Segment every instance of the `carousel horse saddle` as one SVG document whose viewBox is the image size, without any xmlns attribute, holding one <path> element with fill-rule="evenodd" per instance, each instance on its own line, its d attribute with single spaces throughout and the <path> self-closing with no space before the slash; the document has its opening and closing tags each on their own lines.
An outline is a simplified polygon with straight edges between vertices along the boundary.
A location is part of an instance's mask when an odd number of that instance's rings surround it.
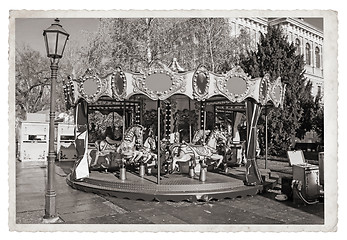
<svg viewBox="0 0 347 240">
<path fill-rule="evenodd" d="M 212 155 L 212 151 L 206 146 L 198 145 L 192 145 L 190 146 L 194 152 L 198 155 L 203 156 L 210 156 Z"/>
<path fill-rule="evenodd" d="M 95 145 L 98 150 L 98 151 L 103 152 L 101 151 L 112 150 L 116 150 L 117 145 L 118 141 L 115 141 L 106 137 L 106 139 L 104 140 L 99 140 L 95 142 Z"/>
<path fill-rule="evenodd" d="M 115 145 L 116 144 L 120 142 L 116 140 L 114 140 L 110 139 L 112 138 L 106 137 L 105 141 L 109 144 L 111 145 Z"/>
</svg>

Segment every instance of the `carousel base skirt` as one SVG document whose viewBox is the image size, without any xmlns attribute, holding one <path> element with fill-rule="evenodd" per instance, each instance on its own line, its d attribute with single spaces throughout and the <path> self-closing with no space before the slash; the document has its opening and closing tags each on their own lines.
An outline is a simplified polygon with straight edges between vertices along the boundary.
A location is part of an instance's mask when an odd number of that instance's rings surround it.
<svg viewBox="0 0 347 240">
<path fill-rule="evenodd" d="M 161 176 L 160 184 L 157 184 L 157 180 L 156 176 L 146 175 L 142 178 L 135 172 L 126 172 L 126 180 L 120 180 L 117 173 L 101 172 L 91 172 L 89 177 L 82 180 L 75 180 L 71 179 L 71 175 L 68 175 L 66 181 L 72 188 L 88 192 L 135 200 L 155 201 L 196 201 L 201 200 L 206 201 L 214 199 L 216 200 L 236 198 L 256 195 L 264 190 L 264 185 L 246 186 L 241 178 L 232 174 L 224 174 L 207 172 L 205 182 L 199 181 L 199 176 L 195 176 L 191 179 L 188 175 L 178 174 L 170 174 Z"/>
</svg>

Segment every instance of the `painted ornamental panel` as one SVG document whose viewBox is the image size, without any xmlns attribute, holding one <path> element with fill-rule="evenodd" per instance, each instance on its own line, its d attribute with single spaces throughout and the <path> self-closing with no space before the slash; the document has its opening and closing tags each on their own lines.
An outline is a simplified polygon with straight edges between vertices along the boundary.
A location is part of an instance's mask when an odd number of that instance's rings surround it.
<svg viewBox="0 0 347 240">
<path fill-rule="evenodd" d="M 126 77 L 124 73 L 120 67 L 119 67 L 112 73 L 111 78 L 112 94 L 115 99 L 117 100 L 121 100 L 125 98 L 126 97 L 127 81 Z"/>
<path fill-rule="evenodd" d="M 174 95 L 179 94 L 185 95 L 192 99 L 199 101 L 204 101 L 214 96 L 221 95 L 226 97 L 229 101 L 241 103 L 247 98 L 251 98 L 262 105 L 270 101 L 277 107 L 283 102 L 285 87 L 282 85 L 280 77 L 274 81 L 270 81 L 270 74 L 265 74 L 264 78 L 258 78 L 252 79 L 243 71 L 241 67 L 235 67 L 225 74 L 217 74 L 210 72 L 202 65 L 194 71 L 180 72 L 175 72 L 165 65 L 159 62 L 155 62 L 148 69 L 144 69 L 139 73 L 124 72 L 119 66 L 116 70 L 108 69 L 105 73 L 104 77 L 100 77 L 99 73 L 94 70 L 88 69 L 84 75 L 77 79 L 73 79 L 69 78 L 68 82 L 64 85 L 64 91 L 66 103 L 68 108 L 76 105 L 79 99 L 83 99 L 88 103 L 94 103 L 99 100 L 103 95 L 118 101 L 123 101 L 136 94 L 145 95 L 152 100 L 165 100 Z"/>
<path fill-rule="evenodd" d="M 209 92 L 210 79 L 208 70 L 203 66 L 200 66 L 195 72 L 193 76 L 192 85 L 193 83 L 193 97 L 199 101 L 206 99 L 207 96 Z"/>
<path fill-rule="evenodd" d="M 266 105 L 269 98 L 268 96 L 269 92 L 268 88 L 270 80 L 270 76 L 269 74 L 265 74 L 263 78 L 261 79 L 259 91 L 259 101 L 261 105 Z"/>
<path fill-rule="evenodd" d="M 133 81 L 134 93 L 142 93 L 146 95 L 153 100 L 164 100 L 176 93 L 184 93 L 186 84 L 184 80 L 184 76 L 177 74 L 173 72 L 168 68 L 166 69 L 151 69 L 141 74 L 133 74 Z"/>
<path fill-rule="evenodd" d="M 63 86 L 63 90 L 66 104 L 66 106 L 69 110 L 72 106 L 74 106 L 78 99 L 78 93 L 79 92 L 75 91 L 77 83 L 75 82 L 69 75 L 68 80 Z"/>
<path fill-rule="evenodd" d="M 227 72 L 225 76 L 221 77 L 217 77 L 216 86 L 220 93 L 226 97 L 232 102 L 241 102 L 246 99 L 244 98 L 251 97 L 255 97 L 251 89 L 253 90 L 254 86 L 256 83 L 256 81 L 251 81 L 250 77 L 248 77 L 240 67 L 235 67 L 228 72 Z"/>
<path fill-rule="evenodd" d="M 84 75 L 78 79 L 79 94 L 84 98 L 86 102 L 90 103 L 95 102 L 102 96 L 110 96 L 111 98 L 110 89 L 110 84 L 107 78 L 102 80 L 94 70 L 88 69 Z"/>
<path fill-rule="evenodd" d="M 274 82 L 270 84 L 269 89 L 269 101 L 270 99 L 273 103 L 275 107 L 277 107 L 281 105 L 283 105 L 285 93 L 285 86 L 282 85 L 280 76 Z"/>
</svg>

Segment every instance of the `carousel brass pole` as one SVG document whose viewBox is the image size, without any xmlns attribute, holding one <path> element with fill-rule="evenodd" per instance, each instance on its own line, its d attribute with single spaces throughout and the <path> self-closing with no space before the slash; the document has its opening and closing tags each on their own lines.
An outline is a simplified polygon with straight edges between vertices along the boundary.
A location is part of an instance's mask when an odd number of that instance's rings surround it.
<svg viewBox="0 0 347 240">
<path fill-rule="evenodd" d="M 223 114 L 224 116 L 224 125 L 223 123 L 224 126 L 223 127 L 224 129 L 228 127 L 227 126 L 226 120 L 227 122 L 226 117 L 226 106 L 224 103 L 224 110 L 223 108 L 224 112 Z"/>
<path fill-rule="evenodd" d="M 126 108 L 125 110 L 126 106 L 125 101 L 123 101 L 123 114 L 122 118 L 123 122 L 122 135 L 123 136 L 122 139 L 124 140 L 125 131 L 126 125 L 125 121 L 126 121 L 125 115 L 126 113 Z"/>
<path fill-rule="evenodd" d="M 268 118 L 267 105 L 265 105 L 265 169 L 267 169 L 268 151 Z"/>
<path fill-rule="evenodd" d="M 144 108 L 143 104 L 144 106 L 144 102 L 142 98 L 140 100 L 140 124 L 143 125 L 143 120 Z"/>
<path fill-rule="evenodd" d="M 216 105 L 213 104 L 213 114 L 214 126 L 212 127 L 215 127 L 217 122 L 216 119 Z"/>
<path fill-rule="evenodd" d="M 189 115 L 189 143 L 191 143 L 192 139 L 192 126 L 190 117 L 191 113 L 191 102 L 190 98 L 188 98 L 189 102 L 188 100 L 189 113 L 188 117 Z"/>
<path fill-rule="evenodd" d="M 112 117 L 113 121 L 112 125 L 113 133 L 115 129 L 114 116 L 114 108 L 112 112 Z"/>
<path fill-rule="evenodd" d="M 206 128 L 206 108 L 205 103 L 202 103 L 203 107 L 204 105 L 203 112 L 203 120 L 204 118 L 203 127 L 203 143 L 205 143 Z"/>
<path fill-rule="evenodd" d="M 158 172 L 157 179 L 157 184 L 160 185 L 160 172 L 161 168 L 160 159 L 160 147 L 161 143 L 160 134 L 160 101 L 158 98 L 157 105 L 157 135 L 158 139 L 157 160 L 157 174 Z"/>
</svg>

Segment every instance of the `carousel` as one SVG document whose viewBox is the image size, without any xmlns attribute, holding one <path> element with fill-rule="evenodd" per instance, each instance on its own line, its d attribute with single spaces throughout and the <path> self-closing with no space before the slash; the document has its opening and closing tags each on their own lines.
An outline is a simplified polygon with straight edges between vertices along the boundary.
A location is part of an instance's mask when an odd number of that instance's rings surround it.
<svg viewBox="0 0 347 240">
<path fill-rule="evenodd" d="M 81 76 L 75 79 L 69 78 L 64 85 L 65 102 L 68 108 L 73 108 L 75 115 L 75 141 L 77 156 L 72 172 L 67 178 L 67 183 L 73 188 L 89 192 L 105 194 L 122 198 L 165 201 L 222 199 L 254 195 L 260 192 L 269 184 L 268 177 L 264 177 L 257 165 L 257 121 L 264 107 L 281 107 L 285 90 L 279 78 L 271 79 L 267 73 L 263 78 L 250 79 L 239 66 L 223 74 L 212 73 L 203 65 L 192 71 L 185 71 L 174 58 L 169 66 L 158 61 L 153 62 L 151 66 L 136 73 L 128 72 L 121 68 L 96 70 L 89 69 Z"/>
</svg>

